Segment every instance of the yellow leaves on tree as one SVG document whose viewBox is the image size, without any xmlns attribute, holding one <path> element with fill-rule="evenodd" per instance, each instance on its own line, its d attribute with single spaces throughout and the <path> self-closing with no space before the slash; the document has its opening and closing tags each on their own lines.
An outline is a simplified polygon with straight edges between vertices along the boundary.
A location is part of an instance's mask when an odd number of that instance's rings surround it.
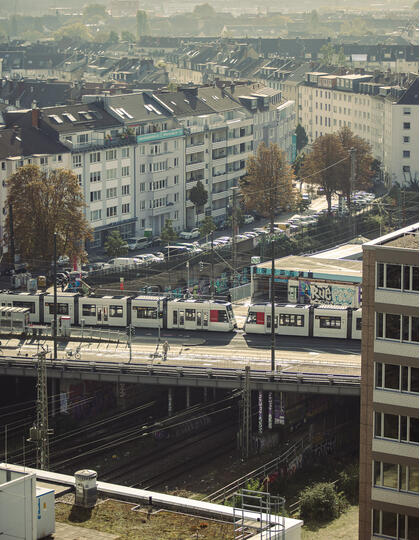
<svg viewBox="0 0 420 540">
<path fill-rule="evenodd" d="M 76 176 L 69 170 L 61 169 L 45 171 L 34 165 L 20 167 L 7 181 L 8 194 L 7 201 L 7 207 L 12 206 L 13 224 L 16 252 L 31 266 L 49 266 L 53 260 L 53 234 L 57 232 L 57 256 L 63 255 L 74 256 L 83 258 L 85 240 L 92 238 L 90 227 L 83 212 L 85 206 L 82 193 Z M 5 239 L 8 244 L 9 220 L 9 214 L 6 219 Z"/>
<path fill-rule="evenodd" d="M 296 199 L 296 191 L 293 186 L 295 177 L 291 167 L 287 160 L 286 156 L 276 144 L 271 143 L 269 147 L 262 143 L 258 147 L 256 156 L 249 157 L 247 163 L 247 175 L 239 181 L 240 188 L 246 207 L 250 210 L 254 210 L 274 222 L 275 215 L 279 212 L 293 207 Z"/>
</svg>

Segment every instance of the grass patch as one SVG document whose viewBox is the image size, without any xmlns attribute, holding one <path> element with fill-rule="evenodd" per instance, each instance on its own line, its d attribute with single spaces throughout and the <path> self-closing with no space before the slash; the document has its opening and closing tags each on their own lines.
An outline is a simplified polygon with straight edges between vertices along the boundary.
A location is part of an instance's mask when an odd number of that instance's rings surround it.
<svg viewBox="0 0 420 540">
<path fill-rule="evenodd" d="M 233 533 L 233 525 L 214 522 L 199 517 L 189 516 L 173 513 L 165 510 L 147 515 L 147 506 L 144 507 L 145 512 L 138 512 L 130 510 L 136 505 L 132 503 L 126 503 L 110 500 L 97 505 L 92 509 L 87 509 L 58 502 L 55 507 L 57 521 L 87 528 L 116 535 L 122 540 L 192 540 L 196 538 L 202 540 L 231 540 Z"/>
<path fill-rule="evenodd" d="M 358 515 L 359 511 L 358 506 L 350 506 L 341 516 L 327 524 L 308 523 L 303 525 L 301 540 L 353 540 L 358 538 Z"/>
</svg>

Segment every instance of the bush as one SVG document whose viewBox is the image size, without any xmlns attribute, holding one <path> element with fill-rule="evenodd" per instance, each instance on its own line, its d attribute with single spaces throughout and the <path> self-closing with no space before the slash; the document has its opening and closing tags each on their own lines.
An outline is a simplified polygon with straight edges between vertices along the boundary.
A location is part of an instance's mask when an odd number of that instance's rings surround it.
<svg viewBox="0 0 420 540">
<path fill-rule="evenodd" d="M 358 464 L 351 464 L 345 468 L 341 473 L 340 471 L 337 487 L 340 492 L 343 492 L 348 501 L 352 504 L 358 504 L 359 486 L 359 469 Z"/>
<path fill-rule="evenodd" d="M 332 483 L 321 482 L 313 485 L 303 490 L 299 495 L 300 503 L 300 516 L 304 521 L 317 522 L 324 522 L 332 520 L 336 518 L 344 511 L 347 506 L 347 502 L 341 493 L 338 493 Z"/>
</svg>

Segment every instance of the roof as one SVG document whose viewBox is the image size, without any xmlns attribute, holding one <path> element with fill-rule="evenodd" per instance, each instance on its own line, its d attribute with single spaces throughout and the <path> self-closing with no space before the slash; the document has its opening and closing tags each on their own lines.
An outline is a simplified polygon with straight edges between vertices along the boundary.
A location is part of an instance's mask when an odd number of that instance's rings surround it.
<svg viewBox="0 0 420 540">
<path fill-rule="evenodd" d="M 8 128 L 0 130 L 0 159 L 20 156 L 24 157 L 36 154 L 61 154 L 69 152 L 68 148 L 56 140 L 37 129 L 32 127 L 29 121 L 31 112 L 30 111 L 22 118 L 21 116 L 16 129 L 12 128 Z"/>
<path fill-rule="evenodd" d="M 373 249 L 377 247 L 402 248 L 418 251 L 419 247 L 419 223 L 417 223 L 382 236 L 364 244 L 362 249 Z"/>
<path fill-rule="evenodd" d="M 176 116 L 191 116 L 212 114 L 214 111 L 209 105 L 209 104 L 200 97 L 194 95 L 194 90 L 189 91 L 186 89 L 175 92 L 157 92 L 153 94 L 168 107 L 173 110 L 173 114 Z"/>
<path fill-rule="evenodd" d="M 203 87 L 199 88 L 198 93 L 199 97 L 203 100 L 206 100 L 206 104 L 211 108 L 213 112 L 221 112 L 238 109 L 242 109 L 243 107 L 241 104 L 232 99 L 224 89 L 217 87 L 212 86 L 208 87 Z"/>
<path fill-rule="evenodd" d="M 419 105 L 419 81 L 417 77 L 415 80 L 398 101 L 398 105 Z"/>
<path fill-rule="evenodd" d="M 316 254 L 311 255 L 311 257 L 321 259 L 340 259 L 338 260 L 346 259 L 361 260 L 363 252 L 362 245 L 352 244 L 347 244 Z"/>
<path fill-rule="evenodd" d="M 148 91 L 129 94 L 119 94 L 112 96 L 106 97 L 106 107 L 115 117 L 126 123 L 138 121 L 151 121 L 162 120 L 163 118 L 172 116 L 171 112 L 164 107 L 157 101 L 153 98 L 153 93 Z"/>
<path fill-rule="evenodd" d="M 342 260 L 330 258 L 328 259 L 322 259 L 315 257 L 294 256 L 292 255 L 275 260 L 275 269 L 297 272 L 309 272 L 316 273 L 318 278 L 322 273 L 326 276 L 355 277 L 356 281 L 360 281 L 362 276 L 362 261 Z M 257 265 L 257 268 L 266 268 L 271 269 L 271 260 Z"/>
</svg>

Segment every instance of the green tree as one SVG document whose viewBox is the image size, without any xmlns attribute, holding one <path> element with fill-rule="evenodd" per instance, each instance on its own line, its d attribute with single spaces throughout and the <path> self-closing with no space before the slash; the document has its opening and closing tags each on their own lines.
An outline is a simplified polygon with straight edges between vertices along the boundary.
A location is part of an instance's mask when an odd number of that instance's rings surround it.
<svg viewBox="0 0 420 540">
<path fill-rule="evenodd" d="M 333 483 L 321 482 L 307 488 L 300 492 L 299 496 L 300 502 L 300 517 L 306 522 L 326 522 L 337 518 L 345 509 L 348 505 L 343 496 L 336 491 Z"/>
<path fill-rule="evenodd" d="M 109 33 L 107 40 L 107 43 L 114 43 L 114 44 L 119 42 L 119 38 L 118 33 L 113 30 L 112 29 Z"/>
<path fill-rule="evenodd" d="M 111 257 L 120 257 L 126 255 L 128 251 L 128 245 L 121 236 L 120 232 L 117 230 L 112 230 L 109 234 L 104 245 L 107 254 Z"/>
<path fill-rule="evenodd" d="M 162 230 L 161 229 L 160 237 L 163 242 L 168 244 L 173 241 L 177 240 L 178 236 L 177 232 L 173 229 L 172 220 L 168 219 L 166 221 L 165 219 L 165 224 Z"/>
<path fill-rule="evenodd" d="M 62 41 L 65 43 L 69 43 L 92 42 L 92 35 L 84 24 L 78 22 L 61 27 L 60 29 L 53 33 L 53 36 L 56 41 Z"/>
<path fill-rule="evenodd" d="M 303 153 L 299 153 L 296 157 L 295 161 L 293 163 L 293 169 L 294 173 L 298 178 L 300 170 L 304 162 L 305 156 L 305 154 Z"/>
<path fill-rule="evenodd" d="M 371 167 L 373 160 L 371 153 L 371 147 L 366 141 L 352 132 L 351 129 L 346 126 L 340 129 L 336 134 L 344 150 L 349 155 L 349 159 L 344 164 L 344 168 L 340 183 L 339 189 L 342 195 L 346 197 L 348 206 L 350 204 L 352 190 L 363 189 L 367 189 L 371 187 L 374 174 Z M 353 187 L 351 183 L 351 165 L 350 152 L 351 148 L 355 148 L 355 177 Z"/>
<path fill-rule="evenodd" d="M 216 230 L 216 226 L 211 216 L 206 216 L 201 224 L 200 229 L 200 235 L 203 236 L 207 236 Z"/>
<path fill-rule="evenodd" d="M 300 171 L 302 180 L 310 184 L 314 184 L 323 188 L 328 205 L 328 212 L 331 213 L 331 200 L 334 193 L 339 189 L 345 169 L 344 163 L 348 156 L 337 136 L 333 134 L 326 134 L 316 139 L 312 146 L 311 152 L 305 156 L 305 160 Z"/>
<path fill-rule="evenodd" d="M 137 39 L 138 41 L 143 36 L 147 35 L 149 28 L 147 13 L 143 10 L 138 10 L 136 16 Z"/>
<path fill-rule="evenodd" d="M 269 147 L 261 142 L 255 156 L 250 156 L 247 161 L 247 175 L 239 181 L 240 190 L 242 194 L 245 207 L 250 210 L 254 210 L 264 216 L 269 218 L 273 230 L 274 225 L 275 215 L 280 211 L 288 208 L 294 206 L 296 192 L 293 187 L 294 175 L 285 155 L 276 144 L 271 143 Z"/>
<path fill-rule="evenodd" d="M 207 3 L 203 4 L 197 5 L 194 8 L 193 13 L 197 18 L 206 19 L 214 17 L 216 13 L 213 7 Z"/>
<path fill-rule="evenodd" d="M 189 199 L 195 206 L 197 221 L 197 227 L 198 225 L 198 216 L 201 210 L 208 201 L 208 193 L 205 189 L 203 184 L 199 179 L 196 185 L 190 190 Z"/>
<path fill-rule="evenodd" d="M 329 43 L 323 45 L 320 49 L 319 54 L 324 64 L 328 65 L 332 65 L 334 62 L 335 53 L 335 49 L 331 42 L 327 42 Z"/>
<path fill-rule="evenodd" d="M 298 124 L 295 130 L 296 140 L 296 149 L 298 153 L 308 144 L 308 138 L 306 132 L 304 128 L 301 124 Z"/>
<path fill-rule="evenodd" d="M 107 17 L 107 12 L 106 14 L 105 6 L 101 4 L 89 4 L 84 7 L 83 12 L 83 16 L 85 20 L 96 22 L 99 20 L 97 19 L 103 19 Z"/>
<path fill-rule="evenodd" d="M 42 266 L 48 269 L 53 261 L 53 242 L 54 232 L 57 232 L 57 256 L 67 255 L 71 258 L 85 259 L 84 242 L 92 238 L 91 229 L 83 213 L 85 206 L 82 192 L 77 179 L 72 171 L 63 169 L 52 170 L 47 172 L 34 165 L 27 165 L 18 169 L 7 181 L 7 194 L 6 208 L 12 207 L 13 213 L 13 225 L 16 250 L 30 266 Z M 5 230 L 9 232 L 9 214 L 6 218 Z M 9 241 L 6 233 L 6 243 Z"/>
<path fill-rule="evenodd" d="M 134 34 L 128 31 L 122 31 L 121 34 L 121 41 L 126 41 L 131 43 L 136 41 Z"/>
</svg>

